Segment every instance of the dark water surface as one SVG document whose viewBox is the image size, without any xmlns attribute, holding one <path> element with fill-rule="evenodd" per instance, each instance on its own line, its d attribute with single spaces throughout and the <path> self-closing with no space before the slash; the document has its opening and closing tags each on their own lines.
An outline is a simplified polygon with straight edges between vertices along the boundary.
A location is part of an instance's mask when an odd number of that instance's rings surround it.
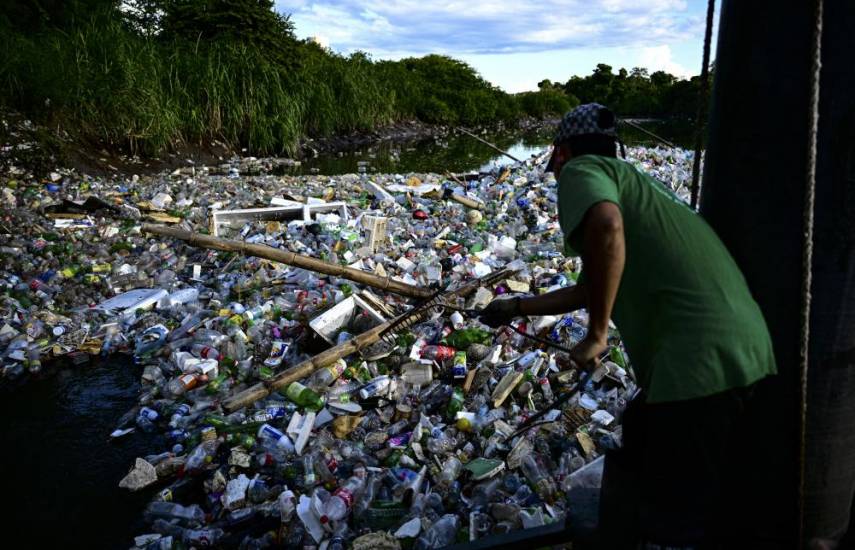
<svg viewBox="0 0 855 550">
<path fill-rule="evenodd" d="M 118 488 L 118 481 L 129 471 L 136 457 L 159 453 L 168 448 L 161 436 L 136 432 L 112 443 L 108 439 L 119 418 L 136 403 L 142 370 L 122 355 L 88 365 L 63 368 L 47 379 L 29 382 L 12 390 L 0 392 L 0 470 L 5 504 L 0 523 L 6 540 L 19 540 L 29 547 L 129 548 L 134 536 L 146 531 L 141 512 L 154 491 L 133 494 Z M 358 172 L 359 162 L 369 162 L 365 170 L 384 172 L 461 172 L 510 161 L 469 136 L 461 135 L 439 140 L 430 139 L 406 144 L 386 142 L 344 154 L 323 156 L 305 163 L 298 171 L 308 174 L 313 167 L 323 174 Z M 553 129 L 523 133 L 507 132 L 482 136 L 520 159 L 539 152 L 551 141 Z M 684 147 L 691 146 L 691 124 L 653 121 L 643 123 L 645 127 Z M 635 130 L 624 127 L 623 138 L 628 144 L 653 145 L 653 141 Z"/>
<path fill-rule="evenodd" d="M 14 539 L 34 548 L 127 548 L 133 545 L 133 536 L 144 531 L 140 513 L 152 494 L 133 494 L 118 488 L 118 482 L 132 466 L 136 457 L 156 452 L 164 447 L 161 436 L 135 433 L 113 443 L 107 441 L 118 419 L 137 402 L 141 370 L 126 357 L 116 356 L 100 363 L 61 369 L 48 379 L 29 382 L 22 386 L 0 394 L 0 450 L 0 468 L 6 511 L 1 514 L 4 540 Z"/>
<path fill-rule="evenodd" d="M 509 164 L 514 161 L 464 133 L 454 133 L 447 136 L 407 141 L 381 141 L 374 144 L 339 153 L 325 154 L 303 160 L 300 166 L 288 169 L 284 172 L 295 175 L 306 174 L 323 174 L 332 175 L 358 172 L 362 171 L 384 173 L 431 172 L 443 173 L 447 171 L 456 173 L 485 170 L 493 166 Z M 483 138 L 521 160 L 539 153 L 550 144 L 554 136 L 554 126 L 550 125 L 539 129 L 526 131 L 512 130 L 479 134 Z M 678 120 L 642 120 L 635 123 L 683 148 L 692 148 L 694 127 L 690 121 Z M 656 141 L 635 128 L 623 125 L 619 129 L 622 140 L 629 145 L 655 145 Z"/>
</svg>

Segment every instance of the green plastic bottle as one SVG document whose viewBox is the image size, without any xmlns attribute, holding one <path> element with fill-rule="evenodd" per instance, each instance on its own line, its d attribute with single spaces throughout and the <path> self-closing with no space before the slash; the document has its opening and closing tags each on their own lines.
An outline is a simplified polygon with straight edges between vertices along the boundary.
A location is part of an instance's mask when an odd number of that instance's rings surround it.
<svg viewBox="0 0 855 550">
<path fill-rule="evenodd" d="M 462 388 L 456 386 L 453 391 L 447 407 L 447 413 L 450 418 L 455 418 L 457 413 L 463 410 L 464 400 L 464 396 Z"/>
<path fill-rule="evenodd" d="M 284 395 L 293 402 L 303 407 L 313 410 L 320 410 L 324 404 L 322 397 L 317 393 L 298 382 L 292 382 L 286 389 Z"/>
</svg>

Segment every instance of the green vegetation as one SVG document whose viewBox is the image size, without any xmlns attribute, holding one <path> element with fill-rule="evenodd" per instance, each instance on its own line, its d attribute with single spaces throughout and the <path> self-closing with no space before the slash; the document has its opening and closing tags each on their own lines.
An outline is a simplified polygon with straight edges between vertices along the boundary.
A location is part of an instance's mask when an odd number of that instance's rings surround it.
<svg viewBox="0 0 855 550">
<path fill-rule="evenodd" d="M 660 114 L 677 100 L 661 90 L 678 88 L 682 82 L 670 75 L 612 75 L 610 67 L 600 65 L 591 77 L 571 79 L 565 86 L 543 82 L 539 91 L 510 95 L 488 83 L 468 64 L 439 54 L 393 61 L 373 61 L 367 54 L 337 55 L 311 42 L 296 39 L 291 20 L 273 11 L 271 0 L 11 0 L 0 7 L 0 31 L 6 55 L 0 57 L 0 106 L 74 133 L 80 138 L 148 155 L 159 154 L 181 144 L 220 140 L 255 153 L 293 153 L 304 136 L 324 136 L 371 129 L 391 122 L 417 120 L 433 124 L 476 125 L 515 121 L 522 116 L 557 116 L 582 101 L 596 100 L 612 104 L 619 113 Z M 659 91 L 651 95 L 648 89 L 651 84 Z"/>
<path fill-rule="evenodd" d="M 540 81 L 539 86 L 541 92 L 561 92 L 578 99 L 581 103 L 598 102 L 607 105 L 616 112 L 624 116 L 679 117 L 695 117 L 700 87 L 700 77 L 696 76 L 686 80 L 681 80 L 670 74 L 659 70 L 649 75 L 647 69 L 635 67 L 629 72 L 622 68 L 615 74 L 612 67 L 606 64 L 598 64 L 590 76 L 583 77 L 573 76 L 565 84 L 553 83 L 548 80 Z"/>
</svg>

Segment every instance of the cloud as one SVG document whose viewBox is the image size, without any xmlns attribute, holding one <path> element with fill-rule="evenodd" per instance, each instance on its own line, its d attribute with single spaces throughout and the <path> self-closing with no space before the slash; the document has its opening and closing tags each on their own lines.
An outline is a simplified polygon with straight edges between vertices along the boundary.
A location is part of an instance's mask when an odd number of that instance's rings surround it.
<svg viewBox="0 0 855 550">
<path fill-rule="evenodd" d="M 666 45 L 647 47 L 641 49 L 639 53 L 637 66 L 648 68 L 651 73 L 660 70 L 685 78 L 693 75 L 691 71 L 674 61 L 670 46 Z"/>
<path fill-rule="evenodd" d="M 405 52 L 410 55 L 442 53 L 455 55 L 536 52 L 567 49 L 624 47 L 641 48 L 670 41 L 678 42 L 702 34 L 703 20 L 699 13 L 687 9 L 687 2 L 680 0 L 546 0 L 535 2 L 471 0 L 459 1 L 392 0 L 381 2 L 374 0 L 278 0 L 275 5 L 278 11 L 291 14 L 300 37 L 321 35 L 328 39 L 331 48 L 340 52 L 367 51 L 378 57 L 393 57 Z M 651 59 L 662 60 L 666 52 L 657 50 L 650 53 Z"/>
</svg>

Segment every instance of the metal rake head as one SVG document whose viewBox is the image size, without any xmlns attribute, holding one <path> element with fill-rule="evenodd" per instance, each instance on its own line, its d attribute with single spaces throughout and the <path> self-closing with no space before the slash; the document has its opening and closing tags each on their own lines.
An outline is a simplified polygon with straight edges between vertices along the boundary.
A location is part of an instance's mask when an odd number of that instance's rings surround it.
<svg viewBox="0 0 855 550">
<path fill-rule="evenodd" d="M 516 273 L 514 270 L 502 269 L 480 278 L 467 281 L 460 287 L 456 289 L 448 290 L 448 287 L 442 288 L 418 304 L 410 311 L 401 315 L 395 320 L 382 332 L 380 338 L 385 342 L 392 344 L 398 335 L 425 319 L 438 308 L 449 308 L 472 313 L 467 310 L 463 310 L 453 303 L 463 289 L 491 285 Z"/>
</svg>

